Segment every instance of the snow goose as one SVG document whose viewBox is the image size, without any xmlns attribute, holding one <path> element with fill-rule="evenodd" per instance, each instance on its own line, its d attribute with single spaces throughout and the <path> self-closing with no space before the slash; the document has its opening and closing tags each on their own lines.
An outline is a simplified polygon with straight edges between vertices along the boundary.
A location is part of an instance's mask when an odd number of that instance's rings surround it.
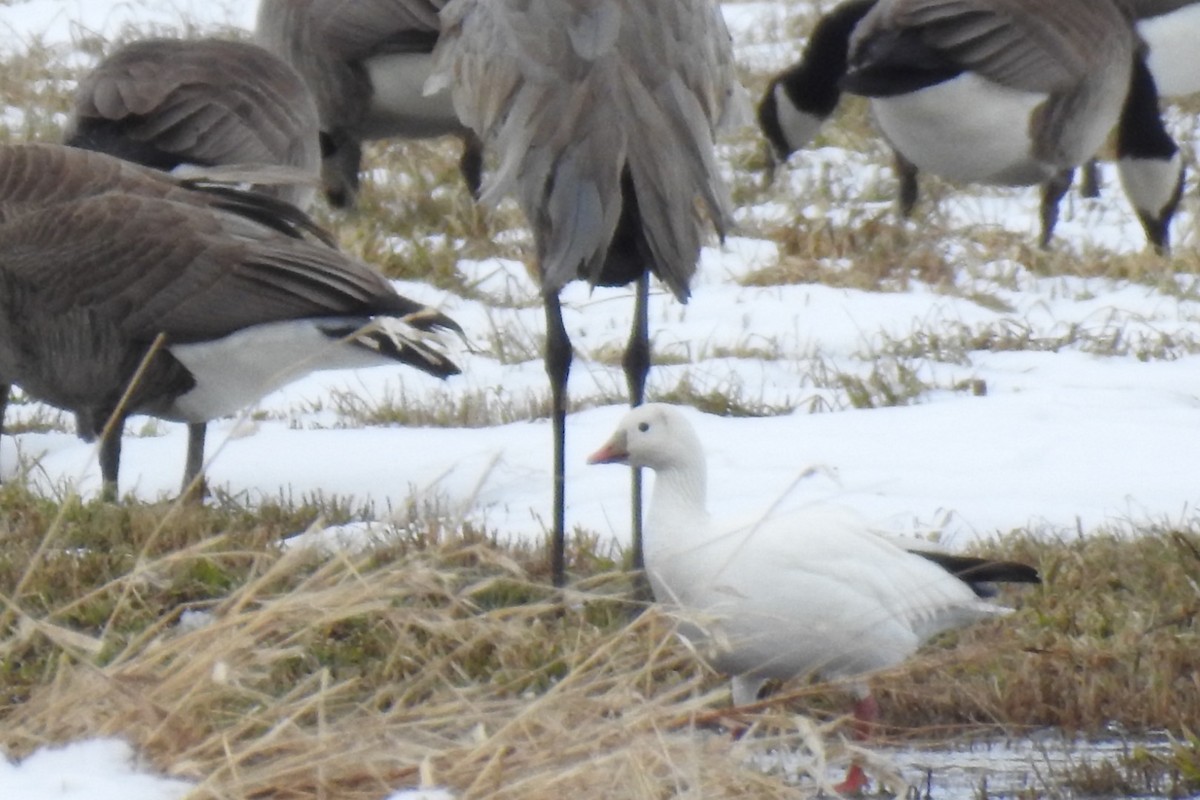
<svg viewBox="0 0 1200 800">
<path fill-rule="evenodd" d="M 1116 126 L 1118 167 L 1125 190 L 1154 248 L 1165 250 L 1169 244 L 1168 229 L 1179 199 L 1184 174 L 1180 152 L 1160 120 L 1156 87 L 1124 0 L 1060 0 L 1050 4 L 1037 0 L 847 0 L 822 18 L 813 32 L 801 61 L 772 80 L 759 106 L 759 123 L 776 157 L 784 159 L 808 142 L 837 105 L 842 90 L 868 97 L 877 122 L 896 153 L 901 213 L 908 217 L 917 198 L 916 172 L 924 169 L 954 181 L 1014 185 L 1043 184 L 1041 245 L 1048 246 L 1057 218 L 1060 199 L 1070 185 L 1074 168 L 1092 158 Z"/>
<path fill-rule="evenodd" d="M 64 144 L 106 153 L 168 172 L 182 165 L 213 166 L 225 165 L 294 167 L 297 181 L 255 188 L 306 209 L 311 202 L 319 177 L 321 159 L 317 108 L 301 77 L 285 62 L 264 49 L 250 43 L 212 39 L 150 39 L 131 42 L 110 54 L 80 81 L 64 135 Z"/>
<path fill-rule="evenodd" d="M 323 177 L 327 198 L 336 207 L 353 207 L 359 187 L 363 141 L 390 138 L 425 138 L 454 135 L 464 142 L 459 168 L 472 194 L 478 194 L 482 171 L 482 148 L 477 138 L 457 118 L 447 91 L 425 96 L 423 89 L 430 70 L 431 53 L 440 35 L 438 16 L 444 0 L 260 0 L 255 33 L 259 43 L 288 61 L 300 72 L 315 97 L 322 124 Z"/>
<path fill-rule="evenodd" d="M 687 300 L 708 218 L 722 235 L 731 221 L 731 204 L 713 152 L 716 130 L 740 116 L 742 97 L 735 73 L 730 36 L 714 0 L 451 0 L 442 13 L 443 30 L 429 89 L 451 87 L 458 115 L 499 155 L 500 167 L 489 178 L 481 199 L 487 203 L 515 195 L 534 233 L 537 267 L 546 315 L 545 365 L 551 383 L 554 436 L 554 476 L 552 573 L 556 584 L 564 582 L 564 459 L 567 386 L 573 351 L 563 322 L 559 293 L 567 282 L 581 278 L 594 286 L 636 285 L 633 327 L 623 362 L 632 406 L 641 403 L 650 363 L 647 311 L 649 276 L 654 273 L 682 303 Z M 632 489 L 634 560 L 640 566 L 640 480 L 635 470 Z"/>
<path fill-rule="evenodd" d="M 123 421 L 134 412 L 190 423 L 185 487 L 201 471 L 204 422 L 235 412 L 281 386 L 314 370 L 404 363 L 441 378 L 459 371 L 440 351 L 433 331 L 460 328 L 443 314 L 400 295 L 377 271 L 312 238 L 315 225 L 292 205 L 263 195 L 212 187 L 201 191 L 171 176 L 105 155 L 61 145 L 0 145 L 0 329 L 0 378 L 17 384 L 34 397 L 75 413 L 81 437 L 100 440 L 100 465 L 106 496 L 115 496 Z"/>
<path fill-rule="evenodd" d="M 862 677 L 900 663 L 936 634 L 1011 611 L 985 600 L 987 582 L 1040 582 L 1036 570 L 1026 565 L 938 553 L 913 553 L 872 532 L 862 519 L 843 507 L 817 504 L 793 513 L 736 521 L 713 520 L 706 508 L 707 477 L 703 445 L 681 411 L 669 405 L 646 404 L 627 413 L 610 439 L 588 459 L 590 464 L 615 463 L 652 469 L 656 476 L 646 524 L 645 567 L 656 600 L 684 612 L 681 634 L 697 645 L 718 671 L 731 674 L 734 704 L 753 703 L 765 681 L 817 673 L 827 679 L 852 679 L 859 698 L 854 713 L 862 736 L 877 716 L 877 707 Z M 838 790 L 858 789 L 866 779 L 857 763 Z"/>
</svg>

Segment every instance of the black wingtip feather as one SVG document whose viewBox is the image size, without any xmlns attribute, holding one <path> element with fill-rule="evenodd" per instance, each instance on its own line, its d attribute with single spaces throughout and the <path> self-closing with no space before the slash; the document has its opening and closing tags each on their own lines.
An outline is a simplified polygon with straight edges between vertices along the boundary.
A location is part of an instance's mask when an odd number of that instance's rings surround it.
<svg viewBox="0 0 1200 800">
<path fill-rule="evenodd" d="M 930 551 L 916 550 L 908 550 L 912 553 L 935 563 L 969 585 L 979 597 L 994 597 L 995 590 L 992 584 L 1001 583 L 1014 583 L 1041 584 L 1041 576 L 1035 567 L 1018 562 L 1002 561 Z"/>
</svg>

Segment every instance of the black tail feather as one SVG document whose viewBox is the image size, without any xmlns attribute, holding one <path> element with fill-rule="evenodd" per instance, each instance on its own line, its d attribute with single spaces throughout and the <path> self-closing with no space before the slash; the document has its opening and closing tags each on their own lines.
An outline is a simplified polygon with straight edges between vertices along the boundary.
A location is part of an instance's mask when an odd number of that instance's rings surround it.
<svg viewBox="0 0 1200 800">
<path fill-rule="evenodd" d="M 924 558 L 937 564 L 969 585 L 979 597 L 992 597 L 997 592 L 992 584 L 1001 583 L 1017 583 L 1040 584 L 1042 579 L 1036 568 L 1019 562 L 1001 561 L 977 557 L 957 555 L 933 551 L 909 550 L 913 554 Z"/>
</svg>

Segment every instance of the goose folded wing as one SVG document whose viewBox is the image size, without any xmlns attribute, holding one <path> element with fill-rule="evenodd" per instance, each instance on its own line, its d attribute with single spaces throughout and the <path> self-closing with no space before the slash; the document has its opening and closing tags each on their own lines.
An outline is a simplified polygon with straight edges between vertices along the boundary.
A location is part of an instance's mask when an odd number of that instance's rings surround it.
<svg viewBox="0 0 1200 800">
<path fill-rule="evenodd" d="M 0 144 L 0 225 L 24 214 L 62 205 L 69 207 L 88 198 L 119 195 L 168 200 L 200 209 L 226 211 L 279 233 L 298 238 L 309 237 L 331 245 L 333 239 L 304 213 L 289 203 L 261 194 L 234 189 L 223 183 L 194 178 L 182 179 L 101 153 L 53 144 Z M 265 182 L 272 182 L 273 176 L 268 170 Z M 71 211 L 64 209 L 61 213 L 78 213 L 78 207 Z M 245 173 L 239 179 L 252 179 L 251 174 Z"/>
<path fill-rule="evenodd" d="M 92 308 L 114 320 L 129 339 L 149 341 L 162 332 L 172 344 L 216 339 L 253 325 L 301 318 L 417 314 L 416 327 L 458 327 L 449 319 L 397 294 L 383 277 L 367 266 L 326 247 L 272 233 L 243 220 L 170 201 L 114 194 L 89 198 L 23 216 L 0 226 L 0 242 L 7 253 L 2 266 L 10 277 L 37 288 L 50 315 L 72 308 Z M 240 226 L 248 236 L 235 235 Z"/>
<path fill-rule="evenodd" d="M 330 53 L 346 60 L 359 60 L 384 53 L 428 53 L 434 48 L 440 30 L 438 14 L 445 0 L 315 0 L 311 7 L 312 20 L 318 40 Z"/>
<path fill-rule="evenodd" d="M 878 5 L 856 29 L 851 43 L 852 59 L 864 42 L 883 33 L 898 36 L 912 30 L 926 47 L 948 58 L 963 69 L 973 71 L 997 83 L 1017 89 L 1034 92 L 1052 92 L 1072 86 L 1098 67 L 1110 54 L 1116 39 L 1130 24 L 1111 0 L 1098 0 L 1089 14 L 1081 14 L 1064 4 L 1034 0 L 899 0 Z"/>
<path fill-rule="evenodd" d="M 81 82 L 77 95 L 74 129 L 84 134 L 89 124 L 105 122 L 123 123 L 122 136 L 153 143 L 163 150 L 187 156 L 182 160 L 200 164 L 250 164 L 287 162 L 291 157 L 297 131 L 314 127 L 316 110 L 298 76 L 277 58 L 250 44 L 212 39 L 199 41 L 153 40 L 139 43 L 96 69 Z M 316 139 L 311 144 L 315 156 Z"/>
<path fill-rule="evenodd" d="M 999 608 L 980 601 L 971 587 L 936 563 L 906 551 L 871 531 L 856 514 L 836 507 L 816 507 L 770 520 L 760 531 L 761 551 L 757 557 L 765 568 L 791 572 L 801 581 L 804 574 L 819 574 L 845 594 L 847 606 L 875 609 L 876 617 L 867 621 L 894 620 L 912 628 L 921 639 L 967 620 L 1003 613 Z"/>
</svg>

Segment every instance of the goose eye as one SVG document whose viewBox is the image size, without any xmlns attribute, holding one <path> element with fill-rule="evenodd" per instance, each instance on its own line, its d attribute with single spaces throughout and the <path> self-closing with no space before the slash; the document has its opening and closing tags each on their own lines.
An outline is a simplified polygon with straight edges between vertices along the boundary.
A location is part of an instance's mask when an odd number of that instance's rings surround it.
<svg viewBox="0 0 1200 800">
<path fill-rule="evenodd" d="M 638 430 L 642 432 L 647 432 L 650 427 L 649 423 L 643 422 L 638 425 Z"/>
</svg>

